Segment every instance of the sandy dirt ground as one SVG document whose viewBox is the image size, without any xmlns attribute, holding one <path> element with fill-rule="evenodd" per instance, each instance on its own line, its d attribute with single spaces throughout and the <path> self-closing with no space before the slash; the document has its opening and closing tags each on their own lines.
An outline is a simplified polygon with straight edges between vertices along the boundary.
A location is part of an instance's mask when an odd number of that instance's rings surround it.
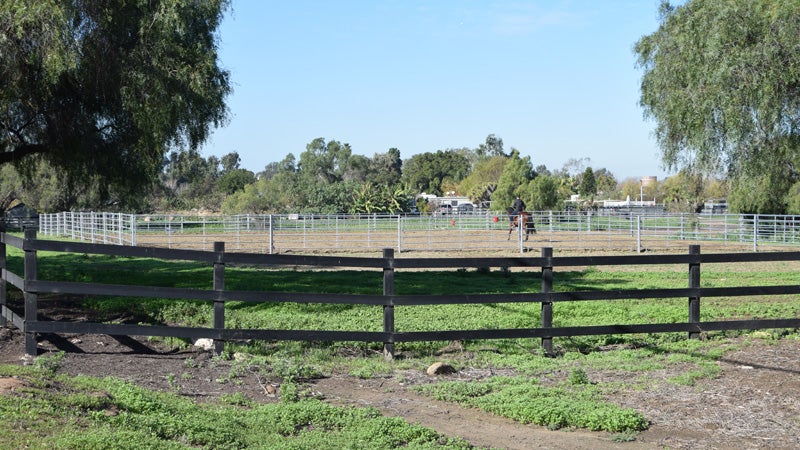
<svg viewBox="0 0 800 450">
<path fill-rule="evenodd" d="M 137 235 L 137 245 L 187 249 L 212 250 L 214 242 L 224 242 L 226 251 L 253 253 L 366 253 L 378 256 L 383 248 L 394 248 L 398 257 L 404 255 L 415 256 L 420 253 L 435 252 L 442 256 L 463 253 L 487 252 L 512 255 L 526 254 L 539 255 L 542 247 L 552 247 L 556 255 L 560 252 L 589 252 L 606 251 L 631 253 L 644 252 L 687 252 L 690 245 L 700 244 L 704 252 L 752 251 L 754 245 L 750 242 L 733 242 L 668 239 L 663 236 L 651 236 L 637 240 L 633 234 L 622 232 L 551 232 L 543 230 L 525 240 L 519 241 L 516 234 L 509 235 L 507 230 L 501 229 L 478 230 L 472 229 L 460 229 L 455 226 L 421 231 L 404 231 L 399 234 L 395 231 L 352 232 L 310 231 L 282 231 L 271 234 L 262 232 L 212 233 L 176 233 L 167 235 L 158 233 L 141 233 Z M 758 249 L 769 250 L 769 246 L 761 245 Z"/>
</svg>

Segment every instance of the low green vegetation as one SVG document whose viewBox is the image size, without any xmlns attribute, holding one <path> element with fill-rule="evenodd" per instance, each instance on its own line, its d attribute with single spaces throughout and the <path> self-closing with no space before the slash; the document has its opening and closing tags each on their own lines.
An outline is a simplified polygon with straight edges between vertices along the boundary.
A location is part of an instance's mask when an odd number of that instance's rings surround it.
<svg viewBox="0 0 800 450">
<path fill-rule="evenodd" d="M 217 405 L 197 405 L 171 394 L 152 393 L 116 380 L 64 379 L 57 374 L 57 359 L 43 360 L 22 372 L 31 387 L 17 400 L 3 406 L 2 418 L 11 418 L 12 431 L 2 432 L 21 445 L 44 438 L 47 447 L 91 446 L 109 436 L 136 441 L 141 447 L 171 445 L 218 447 L 225 441 L 233 448 L 262 443 L 268 447 L 302 448 L 323 443 L 336 447 L 363 434 L 377 435 L 367 448 L 448 446 L 461 447 L 461 442 L 447 441 L 427 430 L 378 416 L 375 410 L 335 410 L 309 395 L 304 382 L 337 373 L 363 378 L 394 377 L 400 382 L 410 373 L 419 373 L 434 362 L 444 362 L 459 370 L 480 370 L 492 375 L 472 377 L 470 381 L 442 381 L 423 386 L 418 391 L 433 398 L 480 409 L 525 423 L 534 423 L 553 428 L 581 428 L 619 433 L 624 441 L 648 426 L 648 418 L 636 411 L 608 401 L 621 391 L 650 389 L 660 382 L 691 386 L 719 375 L 718 358 L 753 339 L 796 338 L 795 330 L 705 333 L 702 340 L 687 340 L 685 333 L 593 336 L 554 339 L 556 358 L 544 354 L 538 339 L 508 339 L 482 341 L 397 343 L 397 359 L 385 361 L 381 343 L 343 342 L 228 342 L 223 357 L 232 358 L 230 374 L 215 381 L 234 384 L 247 377 L 282 380 L 281 405 L 255 405 L 242 396 L 228 395 Z M 201 264 L 103 256 L 48 254 L 41 252 L 39 279 L 201 288 L 211 289 L 212 269 Z M 261 328 L 378 331 L 382 326 L 382 307 L 357 305 L 231 302 L 226 308 L 226 326 L 233 328 Z M 399 331 L 536 327 L 541 322 L 539 303 L 500 303 L 480 305 L 445 305 L 396 308 L 395 327 Z M 226 289 L 377 294 L 382 292 L 381 271 L 323 271 L 226 267 Z M 539 271 L 460 270 L 431 272 L 397 271 L 394 281 L 396 294 L 457 294 L 538 292 L 541 286 Z M 554 325 L 569 326 L 687 321 L 686 299 L 651 299 L 599 302 L 559 302 L 554 305 Z M 206 302 L 157 298 L 137 299 L 95 297 L 82 300 L 103 321 L 211 326 L 211 305 Z M 555 291 L 684 287 L 688 284 L 685 266 L 630 268 L 588 267 L 555 273 Z M 702 300 L 702 320 L 795 317 L 800 313 L 796 296 L 774 296 L 759 298 L 715 298 Z M 701 275 L 704 287 L 800 284 L 800 272 L 791 262 L 760 266 L 706 265 Z M 12 252 L 8 261 L 12 271 L 21 270 L 21 255 Z M 260 427 L 258 432 L 230 432 L 237 429 L 248 430 L 263 420 L 279 428 Z M 161 418 L 173 416 L 198 418 L 179 423 Z M 59 386 L 55 395 L 51 389 L 36 389 L 40 385 Z M 214 417 L 213 424 L 199 424 L 202 417 Z M 33 426 L 20 417 L 30 414 Z M 187 345 L 182 340 L 171 340 L 174 345 Z M 29 413 L 22 413 L 18 406 L 25 405 Z M 727 337 L 746 336 L 735 341 Z"/>
<path fill-rule="evenodd" d="M 0 417 L 4 423 L 0 430 L 0 448 L 61 449 L 89 448 L 116 449 L 175 449 L 206 448 L 223 449 L 250 448 L 254 449 L 301 448 L 335 449 L 350 448 L 393 449 L 398 447 L 415 448 L 459 449 L 470 447 L 463 441 L 444 437 L 432 430 L 397 418 L 383 417 L 376 409 L 335 407 L 313 398 L 290 398 L 279 403 L 259 404 L 240 398 L 225 397 L 219 403 L 199 403 L 172 393 L 154 392 L 114 378 L 64 377 L 39 367 L 0 366 L 0 376 L 13 376 L 23 384 L 11 394 L 0 396 Z"/>
<path fill-rule="evenodd" d="M 455 402 L 479 408 L 524 423 L 533 423 L 553 429 L 568 427 L 578 427 L 598 431 L 621 432 L 640 431 L 646 429 L 648 423 L 642 414 L 628 408 L 621 408 L 603 401 L 600 388 L 589 383 L 585 373 L 581 376 L 571 377 L 569 382 L 550 387 L 540 385 L 537 380 L 526 377 L 493 377 L 485 381 L 475 382 L 449 381 L 421 387 L 420 391 L 432 396 L 438 400 Z"/>
</svg>

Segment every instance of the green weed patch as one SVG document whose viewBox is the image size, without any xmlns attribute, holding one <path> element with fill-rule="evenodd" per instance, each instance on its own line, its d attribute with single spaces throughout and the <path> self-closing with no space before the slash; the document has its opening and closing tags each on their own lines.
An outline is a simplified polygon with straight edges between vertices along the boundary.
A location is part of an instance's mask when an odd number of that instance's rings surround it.
<svg viewBox="0 0 800 450">
<path fill-rule="evenodd" d="M 420 387 L 419 391 L 438 400 L 456 402 L 465 406 L 476 407 L 524 423 L 533 423 L 553 429 L 576 427 L 597 431 L 624 432 L 639 431 L 647 428 L 648 422 L 641 414 L 631 409 L 621 408 L 603 401 L 598 390 L 589 383 L 566 384 L 555 387 L 544 387 L 534 380 L 527 377 L 495 377 L 486 381 L 476 382 L 463 382 L 459 381 L 445 382 Z"/>
<path fill-rule="evenodd" d="M 0 448 L 60 449 L 77 448 L 140 448 L 177 449 L 200 448 L 310 448 L 331 449 L 352 448 L 354 442 L 361 448 L 393 449 L 398 447 L 456 449 L 469 448 L 466 442 L 445 437 L 425 427 L 407 423 L 401 419 L 381 416 L 376 409 L 335 407 L 314 399 L 268 404 L 257 404 L 245 402 L 198 403 L 171 393 L 154 392 L 113 378 L 66 377 L 33 368 L 0 366 L 0 377 L 11 373 L 25 381 L 26 387 L 0 397 L 0 413 L 4 426 L 0 428 Z"/>
</svg>

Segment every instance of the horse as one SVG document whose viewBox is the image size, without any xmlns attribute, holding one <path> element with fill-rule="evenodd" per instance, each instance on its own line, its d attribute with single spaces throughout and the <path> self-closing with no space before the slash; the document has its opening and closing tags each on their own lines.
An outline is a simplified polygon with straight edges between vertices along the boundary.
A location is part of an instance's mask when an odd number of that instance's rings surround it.
<svg viewBox="0 0 800 450">
<path fill-rule="evenodd" d="M 514 209 L 509 207 L 507 209 L 510 219 L 509 232 L 507 240 L 510 240 L 510 237 L 513 230 L 519 226 L 520 218 L 525 227 L 525 241 L 527 241 L 530 234 L 536 234 L 535 225 L 531 213 L 524 211 L 520 211 L 518 214 L 514 215 Z"/>
</svg>

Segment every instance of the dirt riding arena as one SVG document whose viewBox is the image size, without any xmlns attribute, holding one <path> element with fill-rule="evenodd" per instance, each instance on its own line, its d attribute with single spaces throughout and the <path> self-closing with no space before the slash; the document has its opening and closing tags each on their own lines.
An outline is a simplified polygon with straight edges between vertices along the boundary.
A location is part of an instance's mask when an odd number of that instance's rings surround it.
<svg viewBox="0 0 800 450">
<path fill-rule="evenodd" d="M 276 231 L 271 234 L 262 232 L 214 233 L 138 233 L 136 245 L 143 246 L 205 250 L 212 250 L 215 241 L 225 242 L 225 251 L 261 253 L 379 253 L 385 248 L 394 248 L 397 255 L 436 252 L 444 255 L 464 252 L 473 253 L 538 256 L 542 247 L 552 247 L 555 252 L 685 252 L 690 245 L 700 244 L 704 252 L 729 252 L 752 251 L 753 245 L 749 243 L 669 239 L 658 237 L 639 239 L 629 233 L 595 232 L 558 232 L 540 231 L 526 239 L 521 239 L 515 231 L 509 236 L 508 229 L 466 230 L 451 227 L 434 230 L 393 232 L 381 231 L 366 232 Z M 773 247 L 760 246 L 758 250 L 768 250 Z"/>
<path fill-rule="evenodd" d="M 559 251 L 662 252 L 685 251 L 691 244 L 699 244 L 705 249 L 718 252 L 769 250 L 770 245 L 783 250 L 796 248 L 800 243 L 800 220 L 794 216 L 769 216 L 680 214 L 648 216 L 579 214 L 563 212 L 535 212 L 534 221 L 537 233 L 526 238 L 516 229 L 509 230 L 510 223 L 505 215 L 495 216 L 485 214 L 405 216 L 401 215 L 306 215 L 300 214 L 227 216 L 175 214 L 161 216 L 67 212 L 40 215 L 39 234 L 57 239 L 61 237 L 97 243 L 211 250 L 215 241 L 225 242 L 227 251 L 263 253 L 374 253 L 386 248 L 395 249 L 396 256 L 412 252 L 491 252 L 503 254 L 518 254 L 536 251 L 543 247 L 552 247 L 557 255 Z"/>
</svg>

